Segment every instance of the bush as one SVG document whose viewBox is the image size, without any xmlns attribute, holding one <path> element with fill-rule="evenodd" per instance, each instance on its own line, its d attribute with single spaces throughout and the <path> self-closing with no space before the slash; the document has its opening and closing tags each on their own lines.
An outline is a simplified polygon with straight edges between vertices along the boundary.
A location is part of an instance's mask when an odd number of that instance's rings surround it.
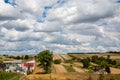
<svg viewBox="0 0 120 80">
<path fill-rule="evenodd" d="M 73 61 L 71 60 L 66 60 L 63 62 L 67 63 L 71 63 L 72 65 Z"/>
<path fill-rule="evenodd" d="M 109 67 L 107 67 L 109 66 L 105 67 L 106 72 L 109 73 L 111 72 Z"/>
<path fill-rule="evenodd" d="M 26 59 L 29 59 L 29 56 L 27 55 L 26 54 L 24 58 Z"/>
<path fill-rule="evenodd" d="M 62 62 L 61 59 L 55 59 L 54 62 L 56 64 L 60 64 Z"/>
<path fill-rule="evenodd" d="M 88 68 L 90 64 L 90 61 L 87 59 L 82 59 L 81 61 L 83 64 L 83 68 Z"/>
</svg>

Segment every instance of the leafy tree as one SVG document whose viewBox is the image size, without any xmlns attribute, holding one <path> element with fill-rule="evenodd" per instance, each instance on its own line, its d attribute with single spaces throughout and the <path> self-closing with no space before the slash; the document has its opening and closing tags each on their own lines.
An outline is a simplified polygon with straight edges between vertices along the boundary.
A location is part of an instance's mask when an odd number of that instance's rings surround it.
<svg viewBox="0 0 120 80">
<path fill-rule="evenodd" d="M 56 64 L 60 64 L 62 62 L 61 59 L 55 59 L 54 62 Z"/>
<path fill-rule="evenodd" d="M 43 68 L 45 72 L 46 73 L 50 73 L 51 71 L 51 66 L 53 59 L 52 51 L 51 53 L 49 50 L 45 50 L 41 52 L 38 54 L 38 60 L 40 61 L 41 65 Z"/>
<path fill-rule="evenodd" d="M 100 66 L 102 68 L 104 68 L 108 65 L 106 61 L 101 61 Z"/>
<path fill-rule="evenodd" d="M 93 55 L 91 59 L 93 59 L 90 61 L 95 62 L 98 60 L 98 56 L 96 54 L 94 57 Z"/>
<path fill-rule="evenodd" d="M 112 65 L 116 65 L 116 61 L 114 59 L 111 63 Z"/>
<path fill-rule="evenodd" d="M 87 59 L 82 59 L 81 62 L 83 63 L 83 67 L 86 68 L 88 68 L 90 64 L 90 61 Z"/>
<path fill-rule="evenodd" d="M 110 55 L 107 55 L 107 58 L 110 59 Z"/>
<path fill-rule="evenodd" d="M 21 59 L 21 57 L 19 56 L 17 56 L 16 59 Z"/>
<path fill-rule="evenodd" d="M 106 65 L 105 70 L 108 74 L 109 73 L 111 72 L 110 69 L 110 68 L 111 67 L 107 66 Z"/>
<path fill-rule="evenodd" d="M 29 59 L 29 56 L 27 55 L 25 55 L 25 59 Z"/>
</svg>

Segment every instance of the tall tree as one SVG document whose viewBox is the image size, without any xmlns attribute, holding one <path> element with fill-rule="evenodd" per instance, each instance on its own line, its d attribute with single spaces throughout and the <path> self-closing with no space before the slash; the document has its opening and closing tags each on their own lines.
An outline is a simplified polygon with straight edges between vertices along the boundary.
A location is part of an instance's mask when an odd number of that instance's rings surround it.
<svg viewBox="0 0 120 80">
<path fill-rule="evenodd" d="M 86 68 L 88 68 L 90 64 L 90 61 L 87 59 L 82 59 L 81 62 L 83 63 L 83 67 Z"/>
<path fill-rule="evenodd" d="M 49 50 L 45 50 L 41 52 L 38 54 L 38 59 L 40 62 L 45 72 L 46 73 L 50 73 L 51 71 L 51 65 L 53 60 L 53 56 L 51 51 Z"/>
<path fill-rule="evenodd" d="M 105 69 L 108 74 L 111 72 L 110 67 L 108 66 L 106 66 Z"/>
<path fill-rule="evenodd" d="M 29 59 L 29 56 L 27 55 L 25 55 L 25 59 Z"/>
</svg>

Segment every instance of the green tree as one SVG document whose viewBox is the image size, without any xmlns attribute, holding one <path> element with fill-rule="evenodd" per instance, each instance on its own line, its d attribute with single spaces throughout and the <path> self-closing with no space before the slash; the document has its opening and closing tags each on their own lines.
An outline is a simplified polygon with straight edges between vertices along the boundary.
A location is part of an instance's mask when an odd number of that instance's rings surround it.
<svg viewBox="0 0 120 80">
<path fill-rule="evenodd" d="M 110 55 L 107 55 L 107 58 L 110 59 Z"/>
<path fill-rule="evenodd" d="M 90 64 L 90 61 L 87 59 L 82 59 L 81 62 L 83 63 L 83 67 L 86 68 L 88 68 Z"/>
<path fill-rule="evenodd" d="M 92 62 L 96 62 L 98 60 L 98 56 L 96 55 L 94 56 L 92 56 L 91 59 Z"/>
<path fill-rule="evenodd" d="M 41 65 L 43 68 L 45 72 L 46 73 L 50 73 L 51 71 L 51 65 L 53 60 L 53 56 L 51 51 L 49 50 L 45 50 L 41 52 L 38 54 L 38 60 L 40 61 Z"/>
<path fill-rule="evenodd" d="M 19 56 L 17 56 L 16 59 L 21 59 L 21 57 Z"/>
<path fill-rule="evenodd" d="M 61 59 L 55 59 L 54 62 L 56 64 L 60 64 L 62 62 Z"/>
<path fill-rule="evenodd" d="M 105 71 L 109 74 L 111 71 L 110 72 L 110 68 L 111 67 L 107 66 L 105 67 Z"/>
<path fill-rule="evenodd" d="M 29 56 L 27 55 L 26 54 L 24 58 L 26 59 L 29 59 Z"/>
<path fill-rule="evenodd" d="M 100 66 L 100 68 L 104 68 L 108 65 L 106 61 L 101 61 Z"/>
</svg>

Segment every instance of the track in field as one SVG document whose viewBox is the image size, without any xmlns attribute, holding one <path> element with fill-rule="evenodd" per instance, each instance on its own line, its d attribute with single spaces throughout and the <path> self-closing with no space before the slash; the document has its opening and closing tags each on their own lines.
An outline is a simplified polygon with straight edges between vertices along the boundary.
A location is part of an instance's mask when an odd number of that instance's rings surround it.
<svg viewBox="0 0 120 80">
<path fill-rule="evenodd" d="M 67 70 L 64 68 L 65 67 L 59 64 L 53 64 L 54 73 L 67 73 Z"/>
<path fill-rule="evenodd" d="M 75 71 L 81 73 L 85 73 L 85 71 L 83 69 L 75 67 L 73 67 Z"/>
</svg>

